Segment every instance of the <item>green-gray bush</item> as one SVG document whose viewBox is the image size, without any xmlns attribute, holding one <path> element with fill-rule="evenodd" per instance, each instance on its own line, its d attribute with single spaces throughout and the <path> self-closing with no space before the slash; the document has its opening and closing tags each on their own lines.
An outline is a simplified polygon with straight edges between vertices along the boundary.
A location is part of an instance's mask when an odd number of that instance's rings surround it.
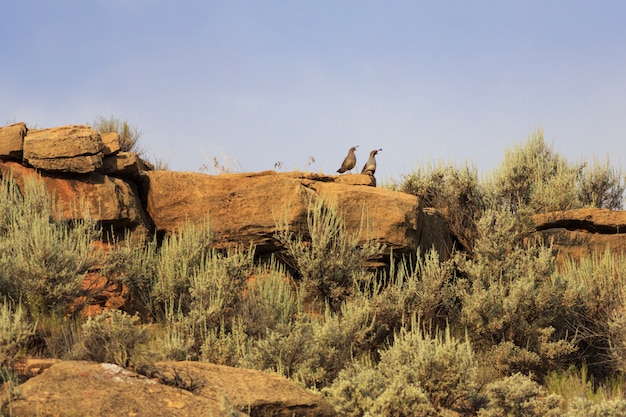
<svg viewBox="0 0 626 417">
<path fill-rule="evenodd" d="M 487 399 L 487 406 L 478 411 L 478 417 L 500 417 L 504 416 L 511 417 L 557 417 L 562 415 L 562 411 L 560 407 L 562 398 L 556 395 L 548 395 L 540 385 L 527 376 L 517 373 L 513 375 L 493 382 L 487 385 L 484 390 L 484 394 Z"/>
<path fill-rule="evenodd" d="M 15 304 L 10 302 L 5 299 L 0 306 L 0 366 L 11 365 L 16 357 L 20 352 L 25 351 L 27 344 L 35 332 L 35 326 L 27 316 L 27 314 L 20 303 Z"/>
<path fill-rule="evenodd" d="M 277 225 L 279 230 L 274 237 L 285 247 L 293 260 L 296 268 L 302 279 L 299 287 L 303 297 L 308 302 L 328 303 L 335 311 L 352 292 L 354 283 L 362 274 L 364 263 L 370 258 L 381 253 L 381 245 L 369 243 L 362 246 L 358 245 L 362 229 L 365 225 L 365 218 L 362 222 L 360 229 L 351 234 L 347 232 L 345 223 L 339 211 L 336 203 L 327 203 L 321 198 L 317 198 L 309 203 L 307 214 L 307 229 L 306 234 L 295 234 L 288 230 L 288 226 L 285 221 Z"/>
<path fill-rule="evenodd" d="M 423 329 L 420 322 L 414 319 L 411 324 L 402 328 L 395 338 L 392 345 L 380 351 L 380 362 L 374 365 L 363 362 L 341 372 L 330 387 L 323 390 L 325 394 L 338 411 L 355 408 L 351 415 L 439 415 L 447 410 L 459 413 L 471 413 L 476 408 L 475 399 L 478 394 L 478 385 L 475 380 L 476 368 L 474 353 L 468 340 L 460 341 L 452 336 L 449 327 L 432 335 Z"/>
<path fill-rule="evenodd" d="M 352 298 L 343 302 L 339 311 L 335 312 L 329 306 L 322 317 L 315 318 L 298 312 L 290 321 L 277 322 L 267 327 L 264 335 L 253 341 L 248 355 L 242 361 L 245 366 L 282 373 L 308 386 L 320 388 L 328 385 L 337 377 L 338 373 L 356 357 L 367 356 L 374 351 L 380 342 L 377 324 L 367 298 Z"/>
<path fill-rule="evenodd" d="M 504 161 L 495 173 L 492 179 L 491 191 L 493 203 L 497 207 L 504 207 L 513 211 L 528 208 L 534 213 L 571 209 L 580 207 L 575 185 L 582 166 L 571 165 L 562 157 L 546 144 L 543 131 L 539 129 L 531 134 L 525 143 L 506 150 Z"/>
<path fill-rule="evenodd" d="M 302 313 L 302 301 L 299 293 L 296 288 L 292 278 L 287 272 L 284 266 L 273 260 L 268 264 L 257 267 L 252 278 L 248 282 L 243 295 L 241 310 L 241 316 L 247 325 L 247 333 L 254 338 L 262 337 L 266 330 L 281 325 L 285 325 L 293 321 L 298 314 Z"/>
<path fill-rule="evenodd" d="M 615 371 L 626 372 L 626 314 L 623 309 L 626 304 L 626 256 L 613 254 L 608 248 L 603 254 L 594 254 L 588 257 L 584 257 L 578 261 L 570 260 L 565 262 L 561 273 L 562 279 L 568 282 L 568 298 L 577 301 L 573 323 L 577 333 L 577 340 L 581 350 L 580 359 L 588 364 L 592 373 L 601 374 L 608 374 Z"/>
<path fill-rule="evenodd" d="M 325 373 L 325 369 L 317 366 L 318 362 L 316 353 L 320 350 L 316 343 L 313 324 L 306 316 L 289 323 L 276 326 L 272 329 L 268 329 L 264 337 L 253 341 L 250 347 L 250 351 L 242 360 L 242 366 L 279 373 L 292 378 L 303 381 L 308 385 L 314 385 L 316 379 L 321 379 Z"/>
<path fill-rule="evenodd" d="M 253 271 L 253 249 L 247 251 L 233 250 L 225 256 L 215 250 L 207 252 L 196 269 L 190 272 L 188 292 L 189 300 L 189 316 L 194 326 L 200 330 L 214 328 L 225 322 L 229 323 L 233 317 L 239 314 L 242 307 L 242 300 L 247 281 Z M 181 293 L 179 300 L 184 300 L 186 294 Z"/>
<path fill-rule="evenodd" d="M 21 297 L 30 314 L 37 316 L 44 314 L 66 314 L 70 303 L 81 294 L 81 286 L 85 273 L 94 266 L 98 258 L 98 249 L 92 244 L 99 234 L 95 222 L 89 219 L 89 213 L 83 212 L 85 219 L 69 222 L 60 220 L 55 214 L 58 210 L 57 201 L 47 193 L 42 183 L 33 179 L 27 180 L 24 186 L 23 197 L 14 185 L 9 184 L 12 180 L 2 179 L 0 201 L 3 201 L 0 240 L 0 283 L 2 287 L 3 295 L 16 299 Z"/>
<path fill-rule="evenodd" d="M 105 253 L 101 273 L 110 280 L 125 285 L 129 290 L 129 311 L 133 314 L 137 312 L 146 320 L 157 317 L 162 318 L 164 307 L 156 302 L 152 294 L 156 279 L 159 256 L 157 239 L 133 241 L 128 234 L 122 242 L 118 242 Z"/>
<path fill-rule="evenodd" d="M 159 317 L 164 317 L 170 306 L 178 306 L 187 314 L 191 303 L 191 295 L 189 291 L 192 278 L 199 270 L 208 266 L 206 258 L 211 256 L 211 251 L 212 236 L 208 222 L 201 225 L 187 223 L 177 231 L 164 238 L 157 252 L 154 272 L 153 283 L 151 290 L 151 297 L 156 306 Z"/>
<path fill-rule="evenodd" d="M 578 189 L 578 198 L 583 206 L 621 210 L 623 206 L 623 198 L 626 187 L 624 175 L 621 171 L 611 167 L 608 155 L 603 165 L 595 156 L 592 167 L 585 165 L 582 170 Z"/>
<path fill-rule="evenodd" d="M 427 394 L 419 385 L 412 384 L 407 386 L 403 381 L 396 380 L 391 382 L 379 396 L 377 397 L 372 406 L 364 415 L 366 417 L 411 417 L 415 416 L 426 417 L 441 417 L 445 415 L 443 409 L 441 413 L 432 405 Z M 455 413 L 453 415 L 459 415 Z"/>
<path fill-rule="evenodd" d="M 426 331 L 421 328 L 421 324 L 417 321 L 413 321 L 410 329 L 402 329 L 395 338 L 392 346 L 380 352 L 381 359 L 378 367 L 388 380 L 398 380 L 407 385 L 416 384 L 425 392 L 431 404 L 438 409 L 449 409 L 459 412 L 473 409 L 472 400 L 476 395 L 478 388 L 475 380 L 476 374 L 476 364 L 474 352 L 468 339 L 460 340 L 452 336 L 449 327 L 442 331 L 437 331 L 432 336 Z"/>
<path fill-rule="evenodd" d="M 401 324 L 402 318 L 416 315 L 420 317 L 423 322 L 442 327 L 458 318 L 458 303 L 455 279 L 455 264 L 453 259 L 441 261 L 438 252 L 432 249 L 423 256 L 418 252 L 414 263 L 405 258 L 396 264 L 392 263 L 389 274 L 389 278 L 381 288 L 372 292 L 371 298 L 372 308 L 376 315 L 378 323 L 387 327 L 391 335 Z"/>
<path fill-rule="evenodd" d="M 118 310 L 111 310 L 89 318 L 83 325 L 75 354 L 78 358 L 101 362 L 113 363 L 126 368 L 132 362 L 137 361 L 135 355 L 140 345 L 145 344 L 147 337 L 146 331 L 139 323 L 139 317 L 130 315 Z"/>
<path fill-rule="evenodd" d="M 386 389 L 389 382 L 384 376 L 375 366 L 368 362 L 363 364 L 359 362 L 355 363 L 340 371 L 338 376 L 330 387 L 324 388 L 323 392 L 327 397 L 339 415 L 350 417 L 360 417 L 373 408 L 375 402 L 383 393 Z"/>
<path fill-rule="evenodd" d="M 524 227 L 513 213 L 505 211 L 487 213 L 479 223 L 480 237 L 477 241 L 474 259 L 456 257 L 462 278 L 457 280 L 461 309 L 460 324 L 467 328 L 474 344 L 484 353 L 500 344 L 499 350 L 486 356 L 492 360 L 497 358 L 502 361 L 494 369 L 526 370 L 531 369 L 541 375 L 557 365 L 576 349 L 574 341 L 567 337 L 572 314 L 567 282 L 554 274 L 556 265 L 550 248 L 524 238 Z M 513 345 L 501 344 L 510 341 Z M 542 368 L 533 368 L 540 363 Z"/>
<path fill-rule="evenodd" d="M 369 300 L 364 297 L 355 297 L 344 302 L 337 313 L 328 308 L 322 321 L 314 321 L 315 360 L 313 369 L 302 370 L 299 376 L 306 382 L 315 382 L 316 387 L 327 386 L 336 378 L 340 370 L 349 364 L 353 358 L 367 357 L 374 353 L 381 342 L 379 334 L 381 330 L 377 322 Z M 324 369 L 323 375 L 315 371 Z M 315 379 L 306 376 L 311 374 Z"/>
<path fill-rule="evenodd" d="M 622 399 L 607 400 L 599 403 L 595 403 L 589 400 L 582 398 L 580 398 L 573 401 L 569 406 L 567 412 L 561 415 L 565 417 L 622 417 L 626 415 L 626 400 Z"/>
<path fill-rule="evenodd" d="M 254 341 L 246 333 L 246 327 L 243 321 L 238 316 L 228 327 L 222 322 L 219 328 L 208 329 L 200 350 L 200 357 L 202 361 L 230 366 L 239 366 L 262 369 L 266 369 L 262 366 L 259 366 L 257 361 L 251 360 L 249 352 Z"/>
<path fill-rule="evenodd" d="M 139 147 L 139 140 L 143 133 L 135 126 L 131 126 L 126 120 L 122 121 L 118 118 L 112 116 L 109 118 L 102 116 L 98 116 L 92 124 L 93 128 L 102 133 L 106 133 L 115 132 L 119 134 L 120 142 L 120 150 L 126 152 L 133 152 L 140 155 L 146 152 Z"/>
<path fill-rule="evenodd" d="M 427 167 L 421 166 L 404 177 L 399 190 L 418 197 L 425 207 L 432 207 L 442 211 L 451 229 L 463 243 L 471 247 L 476 236 L 476 222 L 484 209 L 484 195 L 479 183 L 478 173 L 476 169 L 467 164 L 458 167 L 452 164 L 447 165 L 440 163 L 434 166 L 429 162 Z"/>
</svg>

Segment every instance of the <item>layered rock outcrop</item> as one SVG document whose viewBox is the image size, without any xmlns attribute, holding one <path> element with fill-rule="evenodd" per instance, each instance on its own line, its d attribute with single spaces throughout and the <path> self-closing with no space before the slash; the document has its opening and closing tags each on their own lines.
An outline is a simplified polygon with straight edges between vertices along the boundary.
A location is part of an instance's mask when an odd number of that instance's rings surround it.
<svg viewBox="0 0 626 417">
<path fill-rule="evenodd" d="M 234 245 L 255 246 L 260 254 L 281 250 L 274 236 L 279 227 L 286 227 L 295 232 L 305 232 L 307 214 L 311 200 L 321 196 L 328 205 L 336 205 L 344 219 L 349 233 L 359 233 L 360 241 L 374 240 L 399 253 L 414 253 L 419 247 L 425 250 L 435 246 L 444 260 L 448 256 L 455 241 L 442 217 L 432 211 L 424 211 L 416 197 L 375 187 L 375 179 L 369 175 L 328 176 L 320 174 L 296 172 L 280 173 L 269 171 L 257 173 L 210 175 L 188 172 L 154 171 L 134 153 L 120 151 L 119 137 L 116 133 L 102 134 L 87 126 L 68 126 L 31 131 L 22 123 L 0 128 L 0 175 L 13 177 L 22 188 L 29 177 L 41 179 L 49 191 L 56 195 L 60 203 L 58 215 L 69 221 L 88 215 L 114 231 L 119 238 L 128 230 L 141 234 L 153 232 L 167 234 L 174 232 L 186 222 L 197 223 L 209 220 L 218 245 L 226 247 Z"/>
<path fill-rule="evenodd" d="M 602 254 L 608 250 L 614 254 L 626 254 L 626 211 L 614 211 L 606 209 L 583 208 L 574 210 L 562 211 L 539 214 L 534 216 L 535 225 L 537 233 L 541 235 L 545 242 L 552 245 L 558 258 L 562 262 L 567 258 L 577 260 L 583 257 Z"/>
</svg>

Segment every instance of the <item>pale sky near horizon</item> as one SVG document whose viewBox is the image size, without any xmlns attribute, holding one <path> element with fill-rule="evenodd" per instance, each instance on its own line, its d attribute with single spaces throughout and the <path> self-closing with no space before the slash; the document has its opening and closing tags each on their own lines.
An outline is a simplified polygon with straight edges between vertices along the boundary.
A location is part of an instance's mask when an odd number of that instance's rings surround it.
<svg viewBox="0 0 626 417">
<path fill-rule="evenodd" d="M 482 174 L 498 167 L 506 149 L 524 141 L 536 128 L 543 128 L 547 142 L 571 161 L 609 158 L 614 167 L 626 162 L 626 1 L 541 0 L 523 1 L 380 1 L 358 0 L 277 1 L 47 0 L 3 1 L 0 31 L 0 124 L 24 121 L 32 128 L 91 123 L 97 116 L 115 116 L 142 130 L 141 146 L 147 150 L 146 159 L 161 159 L 176 171 L 198 171 L 215 158 L 238 171 L 262 171 L 282 162 L 281 171 L 297 169 L 334 174 L 350 146 L 359 145 L 357 169 L 362 167 L 370 150 L 379 148 L 377 179 L 399 179 L 421 163 L 432 161 L 471 162 Z"/>
</svg>

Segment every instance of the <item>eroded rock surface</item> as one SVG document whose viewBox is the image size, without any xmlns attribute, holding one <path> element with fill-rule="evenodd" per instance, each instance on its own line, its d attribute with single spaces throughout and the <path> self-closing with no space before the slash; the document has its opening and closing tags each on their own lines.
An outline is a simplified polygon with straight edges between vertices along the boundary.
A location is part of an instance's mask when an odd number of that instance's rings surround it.
<svg viewBox="0 0 626 417">
<path fill-rule="evenodd" d="M 19 386 L 19 396 L 11 402 L 13 415 L 22 416 L 113 416 L 224 416 L 318 416 L 322 417 L 335 415 L 329 404 L 320 396 L 299 388 L 292 382 L 284 378 L 253 370 L 234 368 L 197 362 L 167 363 L 156 364 L 156 368 L 164 378 L 148 378 L 115 365 L 81 361 L 61 361 L 53 364 L 39 374 Z M 160 382 L 168 379 L 172 381 L 176 374 L 189 390 Z"/>
<path fill-rule="evenodd" d="M 606 209 L 583 208 L 575 210 L 561 211 L 535 215 L 534 218 L 537 232 L 541 235 L 546 243 L 551 243 L 561 262 L 568 257 L 578 261 L 582 257 L 601 254 L 607 250 L 617 254 L 624 254 L 626 250 L 626 211 L 614 211 Z"/>
<path fill-rule="evenodd" d="M 26 162 L 35 168 L 49 171 L 62 172 L 88 173 L 93 172 L 102 166 L 104 144 L 99 132 L 88 126 L 76 125 L 31 131 L 24 137 L 23 157 Z"/>
<path fill-rule="evenodd" d="M 23 149 L 23 139 L 27 132 L 27 128 L 25 123 L 18 123 L 0 128 L 0 159 L 6 159 L 21 160 Z"/>
<path fill-rule="evenodd" d="M 88 217 L 116 230 L 120 231 L 127 229 L 144 233 L 148 231 L 150 222 L 144 211 L 134 184 L 123 179 L 109 176 L 94 172 L 78 177 L 61 177 L 37 171 L 14 162 L 0 162 L 0 175 L 13 178 L 22 190 L 29 178 L 34 178 L 43 182 L 47 191 L 55 196 L 58 202 L 57 215 L 64 220 L 82 219 Z"/>
<path fill-rule="evenodd" d="M 284 225 L 294 232 L 305 232 L 307 213 L 311 202 L 321 196 L 328 205 L 335 205 L 344 219 L 349 233 L 360 233 L 360 243 L 373 240 L 399 252 L 412 252 L 422 245 L 441 247 L 449 246 L 450 233 L 444 221 L 437 220 L 437 228 L 430 228 L 419 201 L 415 196 L 380 188 L 351 184 L 371 185 L 371 177 L 367 175 L 328 177 L 295 172 L 279 173 L 272 171 L 214 176 L 187 172 L 153 171 L 147 173 L 147 210 L 157 230 L 170 233 L 182 227 L 186 222 L 199 223 L 208 218 L 218 243 L 223 245 L 240 244 L 246 247 L 253 243 L 259 251 L 273 251 L 279 249 L 273 235 Z M 428 237 L 422 233 L 425 229 L 429 230 Z M 352 184 L 345 183 L 351 176 Z"/>
</svg>

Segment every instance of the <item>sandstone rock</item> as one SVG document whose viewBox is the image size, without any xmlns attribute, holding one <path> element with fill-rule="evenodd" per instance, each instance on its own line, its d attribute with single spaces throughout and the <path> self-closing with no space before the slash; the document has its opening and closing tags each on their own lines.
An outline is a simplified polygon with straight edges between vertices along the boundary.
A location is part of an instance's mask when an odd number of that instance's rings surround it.
<svg viewBox="0 0 626 417">
<path fill-rule="evenodd" d="M 67 361 L 56 363 L 19 386 L 19 396 L 11 402 L 13 415 L 24 416 L 28 415 L 47 416 L 156 416 L 249 416 L 334 416 L 332 409 L 321 397 L 298 388 L 291 382 L 281 377 L 265 374 L 259 371 L 232 368 L 200 363 L 165 363 L 157 365 L 165 374 L 176 370 L 181 378 L 192 378 L 198 388 L 192 392 L 160 383 L 158 379 L 150 379 L 114 365 L 80 361 Z"/>
<path fill-rule="evenodd" d="M 116 154 L 120 151 L 120 135 L 116 132 L 109 132 L 105 133 L 100 133 L 103 144 L 103 149 L 102 151 L 105 156 Z"/>
<path fill-rule="evenodd" d="M 116 154 L 108 156 L 104 158 L 102 167 L 98 171 L 104 174 L 120 177 L 134 178 L 138 178 L 141 172 L 146 170 L 142 160 L 135 153 L 125 152 L 120 152 Z"/>
<path fill-rule="evenodd" d="M 278 375 L 269 374 L 255 370 L 240 368 L 236 368 L 208 363 L 188 362 L 178 362 L 158 363 L 154 366 L 165 376 L 178 375 L 192 379 L 200 384 L 197 395 L 211 397 L 217 392 L 227 397 L 232 405 L 237 409 L 253 416 L 286 416 L 315 417 L 334 416 L 335 412 L 327 401 L 320 396 L 309 391 L 303 390 L 287 379 Z"/>
<path fill-rule="evenodd" d="M 31 177 L 42 180 L 47 191 L 56 196 L 59 204 L 57 213 L 62 219 L 70 220 L 83 218 L 88 212 L 94 220 L 99 221 L 105 226 L 120 230 L 126 228 L 142 233 L 149 229 L 149 220 L 146 216 L 134 185 L 122 179 L 111 177 L 97 173 L 93 173 L 77 177 L 70 177 L 66 178 L 39 173 L 34 169 L 25 167 L 15 162 L 0 162 L 0 175 L 12 177 L 22 190 L 27 179 Z M 79 205 L 82 200 L 84 205 Z"/>
<path fill-rule="evenodd" d="M 212 398 L 195 395 L 193 393 L 158 383 L 151 379 L 146 378 L 113 365 L 76 361 L 68 361 L 55 364 L 37 376 L 30 379 L 19 386 L 20 396 L 11 403 L 13 414 L 19 416 L 35 415 L 40 416 L 103 416 L 194 416 L 207 415 L 222 416 L 233 415 L 222 410 L 218 393 Z"/>
<path fill-rule="evenodd" d="M 615 254 L 626 254 L 626 211 L 613 211 L 606 209 L 585 208 L 581 209 L 538 214 L 534 216 L 536 230 L 542 237 L 546 243 L 552 243 L 560 263 L 567 257 L 577 260 L 582 257 L 597 254 L 601 254 L 608 249 Z"/>
<path fill-rule="evenodd" d="M 0 159 L 13 159 L 20 160 L 22 159 L 23 145 L 23 140 L 28 130 L 25 123 L 18 123 L 0 128 Z"/>
<path fill-rule="evenodd" d="M 93 172 L 102 165 L 103 152 L 104 146 L 99 132 L 87 126 L 78 126 L 73 125 L 29 132 L 24 139 L 24 159 L 32 166 L 38 169 L 52 171 L 86 173 Z"/>
<path fill-rule="evenodd" d="M 153 221 L 157 230 L 170 233 L 178 229 L 187 221 L 194 223 L 202 222 L 208 216 L 218 244 L 230 245 L 239 244 L 246 246 L 254 244 L 259 252 L 272 251 L 279 249 L 273 237 L 277 229 L 277 223 L 282 220 L 295 232 L 304 230 L 309 201 L 312 197 L 321 196 L 329 203 L 336 202 L 350 232 L 358 231 L 363 218 L 365 224 L 361 231 L 361 243 L 372 240 L 382 243 L 399 252 L 413 252 L 420 246 L 427 245 L 429 249 L 434 244 L 437 248 L 449 246 L 450 231 L 438 220 L 439 230 L 424 224 L 425 219 L 418 199 L 411 195 L 379 188 L 348 185 L 335 182 L 333 177 L 321 177 L 316 174 L 263 172 L 258 173 L 211 175 L 185 172 L 155 171 L 147 173 L 147 210 Z M 430 230 L 430 236 L 423 235 L 423 230 Z M 353 177 L 369 177 L 360 175 Z"/>
</svg>

